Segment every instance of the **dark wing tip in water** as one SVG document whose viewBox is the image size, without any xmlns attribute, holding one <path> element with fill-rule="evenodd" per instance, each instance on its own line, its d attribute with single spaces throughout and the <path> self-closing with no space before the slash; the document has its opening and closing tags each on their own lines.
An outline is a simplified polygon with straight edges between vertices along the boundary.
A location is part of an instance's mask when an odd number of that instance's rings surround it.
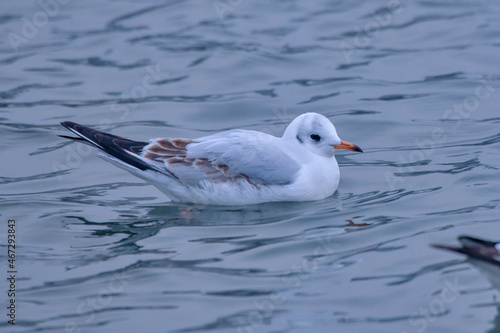
<svg viewBox="0 0 500 333">
<path fill-rule="evenodd" d="M 458 237 L 458 238 L 460 242 L 463 246 L 472 247 L 477 247 L 481 246 L 486 247 L 494 247 L 498 243 L 494 242 L 485 240 L 473 237 L 463 235 Z"/>
<path fill-rule="evenodd" d="M 459 236 L 458 239 L 462 246 L 460 247 L 456 246 L 452 246 L 437 244 L 430 244 L 431 247 L 448 250 L 460 253 L 465 255 L 472 259 L 473 259 L 489 263 L 500 267 L 500 252 L 496 248 L 497 243 L 476 238 L 467 236 Z"/>
<path fill-rule="evenodd" d="M 139 158 L 132 155 L 129 152 L 139 155 L 143 147 L 149 144 L 148 142 L 135 141 L 96 130 L 70 121 L 64 121 L 60 124 L 68 129 L 80 137 L 81 138 L 75 138 L 67 136 L 61 136 L 62 138 L 81 140 L 88 142 L 110 155 L 124 162 L 141 170 L 146 170 L 148 169 L 158 171 L 150 165 Z"/>
<path fill-rule="evenodd" d="M 428 245 L 431 247 L 441 249 L 452 251 L 462 253 L 461 250 L 462 248 L 456 246 L 452 246 L 440 244 L 439 244 L 432 243 Z"/>
</svg>

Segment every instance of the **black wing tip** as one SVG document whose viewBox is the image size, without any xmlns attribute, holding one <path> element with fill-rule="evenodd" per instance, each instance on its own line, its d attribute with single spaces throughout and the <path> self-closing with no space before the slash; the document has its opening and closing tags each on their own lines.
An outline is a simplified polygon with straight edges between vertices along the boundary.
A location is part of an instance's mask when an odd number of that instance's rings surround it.
<svg viewBox="0 0 500 333">
<path fill-rule="evenodd" d="M 118 137 L 113 135 L 93 129 L 93 128 L 85 126 L 75 122 L 69 121 L 64 121 L 59 123 L 61 124 L 61 125 L 65 127 L 65 128 L 74 132 L 78 132 L 80 134 L 84 136 L 92 135 L 98 133 L 115 137 Z"/>
<path fill-rule="evenodd" d="M 92 144 L 99 148 L 101 147 L 97 143 L 93 137 L 99 133 L 106 134 L 87 127 L 71 121 L 64 121 L 60 123 L 61 125 L 72 132 L 79 137 L 73 137 L 62 135 L 57 135 L 67 139 L 72 139 L 80 141 L 87 141 Z"/>
<path fill-rule="evenodd" d="M 429 246 L 433 248 L 442 249 L 456 252 L 460 252 L 461 247 L 447 245 L 434 243 L 430 243 Z"/>
<path fill-rule="evenodd" d="M 460 243 L 462 247 L 432 243 L 428 245 L 435 248 L 445 249 L 455 251 L 459 251 L 460 249 L 478 247 L 495 247 L 497 243 L 492 241 L 482 239 L 475 237 L 465 235 L 461 235 L 457 237 L 457 238 Z"/>
<path fill-rule="evenodd" d="M 87 141 L 79 137 L 75 137 L 63 135 L 58 135 L 59 137 L 72 140 L 83 141 Z"/>
<path fill-rule="evenodd" d="M 77 141 L 91 144 L 97 148 L 125 163 L 140 170 L 157 170 L 139 158 L 141 149 L 149 143 L 146 142 L 134 141 L 87 127 L 71 121 L 63 121 L 60 124 L 78 136 L 78 138 L 74 138 L 69 136 L 61 135 L 60 136 L 67 139 L 74 139 Z"/>
<path fill-rule="evenodd" d="M 476 247 L 480 246 L 489 247 L 495 247 L 496 243 L 496 242 L 491 241 L 478 238 L 464 235 L 458 237 L 458 239 L 463 246 L 470 247 Z"/>
<path fill-rule="evenodd" d="M 458 239 L 461 245 L 462 246 L 453 246 L 438 244 L 429 244 L 430 246 L 435 248 L 447 250 L 465 255 L 469 258 L 493 264 L 500 267 L 500 262 L 497 257 L 498 257 L 498 250 L 496 250 L 496 242 L 488 241 L 473 237 L 467 236 L 459 236 Z"/>
<path fill-rule="evenodd" d="M 80 125 L 76 123 L 71 121 L 63 121 L 59 123 L 66 128 L 70 129 L 75 127 L 76 125 Z"/>
</svg>

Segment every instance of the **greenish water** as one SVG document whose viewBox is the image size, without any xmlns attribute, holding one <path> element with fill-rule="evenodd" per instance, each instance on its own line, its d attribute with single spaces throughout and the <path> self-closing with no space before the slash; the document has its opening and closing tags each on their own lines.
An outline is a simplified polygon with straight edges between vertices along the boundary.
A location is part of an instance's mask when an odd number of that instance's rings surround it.
<svg viewBox="0 0 500 333">
<path fill-rule="evenodd" d="M 7 298 L 2 296 L 0 331 L 11 332 L 493 332 L 500 331 L 498 292 L 461 257 L 430 248 L 428 243 L 454 243 L 460 234 L 499 240 L 500 94 L 500 5 L 493 1 L 398 1 L 205 1 L 90 1 L 49 2 L 3 2 L 0 17 L 0 127 L 1 138 L 0 191 L 2 294 L 7 293 L 7 219 L 16 219 L 17 314 L 15 328 L 7 323 Z M 157 137 L 195 137 L 235 128 L 254 129 L 279 136 L 293 117 L 305 112 L 324 113 L 336 126 L 341 137 L 362 147 L 365 154 L 338 153 L 341 174 L 340 187 L 335 195 L 319 202 L 267 204 L 243 207 L 191 206 L 171 203 L 155 188 L 100 159 L 93 150 L 57 137 L 68 133 L 58 123 L 67 119 L 139 141 Z"/>
</svg>

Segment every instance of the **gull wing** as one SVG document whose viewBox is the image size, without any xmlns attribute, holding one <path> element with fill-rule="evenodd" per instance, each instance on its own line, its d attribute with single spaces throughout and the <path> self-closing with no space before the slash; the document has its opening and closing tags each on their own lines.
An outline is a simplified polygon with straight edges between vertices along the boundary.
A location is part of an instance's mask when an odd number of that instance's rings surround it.
<svg viewBox="0 0 500 333">
<path fill-rule="evenodd" d="M 240 130 L 233 130 L 193 140 L 185 139 L 168 139 L 164 138 L 154 140 L 141 152 L 144 158 L 153 162 L 162 163 L 164 167 L 173 173 L 180 181 L 193 186 L 206 179 L 215 182 L 227 182 L 243 180 L 254 185 L 285 185 L 292 182 L 300 168 L 299 164 L 282 151 L 278 142 L 278 138 L 259 132 Z"/>
</svg>

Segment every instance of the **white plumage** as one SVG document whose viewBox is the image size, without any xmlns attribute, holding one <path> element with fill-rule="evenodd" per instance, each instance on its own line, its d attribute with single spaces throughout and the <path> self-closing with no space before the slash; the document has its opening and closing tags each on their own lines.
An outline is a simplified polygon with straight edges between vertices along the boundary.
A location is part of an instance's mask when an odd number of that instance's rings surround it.
<svg viewBox="0 0 500 333">
<path fill-rule="evenodd" d="M 333 194 L 337 188 L 339 181 L 339 168 L 333 152 L 336 148 L 362 152 L 356 145 L 340 140 L 332 123 L 324 116 L 314 113 L 307 113 L 301 115 L 290 123 L 282 137 L 277 137 L 260 132 L 245 130 L 233 130 L 195 139 L 173 139 L 163 138 L 153 139 L 148 142 L 138 142 L 98 131 L 72 122 L 62 122 L 61 124 L 79 136 L 83 140 L 101 149 L 101 154 L 105 159 L 154 185 L 174 201 L 179 202 L 225 205 L 239 205 L 278 201 L 303 201 L 323 199 Z"/>
</svg>

